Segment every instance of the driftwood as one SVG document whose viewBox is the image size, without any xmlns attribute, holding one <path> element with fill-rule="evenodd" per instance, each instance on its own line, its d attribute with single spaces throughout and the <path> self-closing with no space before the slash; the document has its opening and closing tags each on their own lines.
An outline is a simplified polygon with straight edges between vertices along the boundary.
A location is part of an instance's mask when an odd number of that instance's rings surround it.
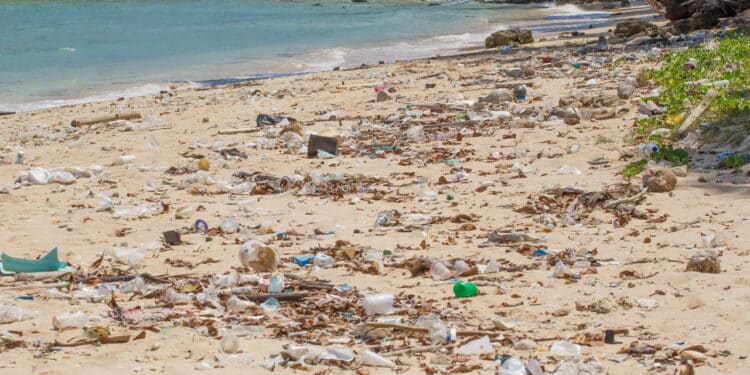
<svg viewBox="0 0 750 375">
<path fill-rule="evenodd" d="M 31 281 L 43 281 L 53 279 L 57 279 L 65 275 L 73 273 L 73 270 L 65 270 L 63 271 L 37 272 L 38 273 L 19 273 L 15 275 L 15 281 L 22 281 L 26 282 Z"/>
<path fill-rule="evenodd" d="M 711 97 L 715 96 L 716 94 L 714 90 L 709 90 L 699 104 L 695 107 L 684 121 L 678 130 L 677 134 L 684 134 L 703 114 L 706 111 L 708 103 Z"/>
<path fill-rule="evenodd" d="M 259 131 L 263 129 L 264 128 L 257 127 L 253 127 L 255 128 L 244 128 L 230 129 L 220 130 L 217 134 L 224 135 L 230 135 L 248 133 L 254 133 Z"/>
<path fill-rule="evenodd" d="M 104 282 L 108 282 L 129 281 L 135 279 L 136 275 L 127 275 L 123 276 L 107 276 L 99 278 Z M 172 283 L 168 280 L 166 280 L 148 273 L 141 273 L 139 276 L 144 279 L 156 283 L 167 284 Z"/>
<path fill-rule="evenodd" d="M 425 327 L 420 327 L 400 324 L 392 323 L 373 322 L 369 322 L 364 325 L 371 328 L 389 328 L 398 329 L 411 332 L 428 333 L 429 329 Z M 497 332 L 489 331 L 460 330 L 459 330 L 456 331 L 456 336 L 483 336 L 487 335 L 489 336 L 498 334 Z"/>
<path fill-rule="evenodd" d="M 0 116 L 3 116 L 15 114 L 15 112 L 4 111 L 0 111 Z"/>
<path fill-rule="evenodd" d="M 429 124 L 423 125 L 423 130 L 437 129 L 445 127 L 452 127 L 473 126 L 479 124 L 479 121 L 467 120 L 466 121 L 462 121 L 450 123 Z"/>
<path fill-rule="evenodd" d="M 320 293 L 306 292 L 282 293 L 257 294 L 258 288 L 256 287 L 238 287 L 234 288 L 223 289 L 219 291 L 219 295 L 223 297 L 236 296 L 241 296 L 245 299 L 251 301 L 264 301 L 270 298 L 274 298 L 280 301 L 291 301 L 304 299 L 318 294 Z"/>
<path fill-rule="evenodd" d="M 641 198 L 648 190 L 647 188 L 643 188 L 640 192 L 632 196 L 614 200 L 605 203 L 604 208 L 607 209 L 613 208 L 621 204 L 634 202 Z"/>
<path fill-rule="evenodd" d="M 132 111 L 128 112 L 124 112 L 116 114 L 98 116 L 94 117 L 79 119 L 75 119 L 71 121 L 71 126 L 76 127 L 90 125 L 118 120 L 122 120 L 137 119 L 142 117 L 140 113 Z"/>
</svg>

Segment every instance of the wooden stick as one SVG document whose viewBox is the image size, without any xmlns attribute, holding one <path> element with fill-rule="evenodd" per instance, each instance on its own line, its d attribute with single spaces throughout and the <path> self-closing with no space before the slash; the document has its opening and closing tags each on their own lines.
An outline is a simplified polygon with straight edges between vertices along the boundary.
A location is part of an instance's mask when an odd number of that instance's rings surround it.
<svg viewBox="0 0 750 375">
<path fill-rule="evenodd" d="M 135 279 L 136 275 L 127 275 L 123 276 L 109 276 L 101 277 L 100 279 L 105 282 L 129 281 Z M 146 280 L 151 281 L 157 283 L 168 284 L 172 282 L 155 276 L 149 273 L 141 273 L 139 276 Z"/>
<path fill-rule="evenodd" d="M 419 327 L 400 324 L 392 323 L 374 322 L 370 322 L 365 324 L 367 327 L 376 328 L 387 328 L 400 329 L 405 331 L 423 333 L 428 333 L 430 329 L 423 327 Z M 483 336 L 487 335 L 489 336 L 498 334 L 497 332 L 489 331 L 460 330 L 459 330 L 455 331 L 457 336 Z"/>
<path fill-rule="evenodd" d="M 141 118 L 142 117 L 140 113 L 132 111 L 109 115 L 104 115 L 95 117 L 80 119 L 75 119 L 71 121 L 71 126 L 76 127 L 90 125 L 117 120 L 124 120 Z"/>
<path fill-rule="evenodd" d="M 254 133 L 259 131 L 263 129 L 264 128 L 257 127 L 253 128 L 244 128 L 230 129 L 220 130 L 217 134 L 224 135 L 230 135 L 248 133 Z"/>
<path fill-rule="evenodd" d="M 689 115 L 684 121 L 678 130 L 677 134 L 682 134 L 695 123 L 702 114 L 706 111 L 709 99 L 716 95 L 716 92 L 712 89 L 706 93 L 704 97 L 698 105 L 693 109 Z"/>
<path fill-rule="evenodd" d="M 644 187 L 640 192 L 632 196 L 619 199 L 610 201 L 610 202 L 605 203 L 604 208 L 607 209 L 613 208 L 621 204 L 626 203 L 637 201 L 639 199 L 646 193 L 648 189 Z"/>
<path fill-rule="evenodd" d="M 15 114 L 15 112 L 12 112 L 0 111 L 0 116 L 3 116 Z"/>
<path fill-rule="evenodd" d="M 421 353 L 436 350 L 437 346 L 419 346 L 417 347 L 413 347 L 389 352 L 379 353 L 383 356 L 396 356 L 406 354 Z"/>
<path fill-rule="evenodd" d="M 468 120 L 466 121 L 462 121 L 451 123 L 431 124 L 423 125 L 424 130 L 433 129 L 431 128 L 453 127 L 470 126 L 477 125 L 479 121 Z"/>
<path fill-rule="evenodd" d="M 274 298 L 280 301 L 290 301 L 299 300 L 313 296 L 319 293 L 305 292 L 281 293 L 260 294 L 256 294 L 258 289 L 257 287 L 239 287 L 237 288 L 224 289 L 219 292 L 219 295 L 224 297 L 234 295 L 242 296 L 244 298 L 251 301 L 264 301 L 270 298 Z"/>
</svg>

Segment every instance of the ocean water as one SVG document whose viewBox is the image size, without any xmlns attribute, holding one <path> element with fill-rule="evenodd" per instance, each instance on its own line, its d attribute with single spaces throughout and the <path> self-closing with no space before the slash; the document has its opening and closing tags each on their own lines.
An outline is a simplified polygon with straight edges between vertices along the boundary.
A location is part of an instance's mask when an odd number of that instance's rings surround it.
<svg viewBox="0 0 750 375">
<path fill-rule="evenodd" d="M 598 12 L 586 12 L 571 6 L 555 7 L 550 5 L 520 6 L 454 1 L 439 2 L 371 0 L 367 3 L 352 3 L 339 0 L 131 0 L 85 1 L 3 0 L 0 6 L 0 111 L 23 111 L 85 101 L 101 100 L 156 92 L 172 81 L 209 81 L 233 77 L 253 77 L 314 71 L 407 58 L 424 57 L 448 53 L 468 46 L 479 45 L 490 31 L 513 26 L 537 22 L 535 29 L 567 27 L 571 20 L 592 23 L 600 22 L 605 14 Z"/>
</svg>

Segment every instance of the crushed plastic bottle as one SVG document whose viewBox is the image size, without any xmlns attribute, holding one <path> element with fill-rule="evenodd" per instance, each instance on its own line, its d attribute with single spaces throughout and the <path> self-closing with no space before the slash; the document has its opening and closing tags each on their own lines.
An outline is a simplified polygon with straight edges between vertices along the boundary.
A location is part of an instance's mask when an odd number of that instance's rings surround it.
<svg viewBox="0 0 750 375">
<path fill-rule="evenodd" d="M 435 345 L 444 344 L 455 340 L 455 330 L 449 329 L 447 325 L 435 314 L 428 314 L 430 315 L 419 316 L 415 326 L 427 328 L 429 331 L 428 335 L 432 344 Z"/>
<path fill-rule="evenodd" d="M 73 313 L 64 313 L 54 316 L 52 321 L 54 329 L 61 331 L 66 329 L 75 328 L 79 328 L 83 327 L 88 323 L 89 319 L 84 312 L 80 311 Z"/>
<path fill-rule="evenodd" d="M 0 324 L 6 324 L 31 319 L 37 317 L 38 313 L 34 311 L 11 305 L 0 305 Z"/>
<path fill-rule="evenodd" d="M 395 368 L 396 364 L 390 360 L 379 355 L 378 354 L 366 349 L 361 355 L 362 364 L 366 366 L 380 367 L 389 368 Z"/>
<path fill-rule="evenodd" d="M 126 219 L 131 218 L 135 218 L 148 217 L 159 214 L 164 212 L 164 206 L 160 201 L 155 203 L 146 203 L 135 207 L 129 208 L 125 208 L 116 210 L 113 214 L 113 218 L 118 219 L 124 218 Z"/>
<path fill-rule="evenodd" d="M 483 337 L 473 340 L 459 347 L 454 350 L 454 354 L 467 355 L 472 355 L 490 353 L 494 352 L 492 345 L 488 336 L 483 336 Z"/>
<path fill-rule="evenodd" d="M 314 256 L 313 260 L 313 264 L 316 266 L 320 268 L 324 268 L 325 269 L 333 267 L 333 266 L 335 262 L 334 258 L 324 253 L 320 252 Z"/>
<path fill-rule="evenodd" d="M 433 217 L 425 214 L 403 214 L 400 219 L 404 225 L 411 225 L 418 226 L 430 224 L 434 221 Z"/>
<path fill-rule="evenodd" d="M 578 278 L 578 275 L 573 272 L 569 268 L 566 264 L 559 260 L 558 261 L 553 270 L 552 276 L 555 278 Z"/>
<path fill-rule="evenodd" d="M 452 277 L 452 273 L 445 263 L 441 261 L 433 261 L 430 268 L 430 272 L 432 276 L 433 280 L 439 281 L 446 280 L 450 279 Z"/>
<path fill-rule="evenodd" d="M 190 304 L 193 299 L 192 295 L 178 292 L 172 288 L 169 288 L 165 293 L 164 302 L 171 304 L 178 305 Z"/>
<path fill-rule="evenodd" d="M 220 226 L 220 229 L 225 233 L 234 233 L 238 231 L 239 229 L 239 225 L 236 219 L 232 217 L 228 217 L 223 220 L 223 221 Z"/>
<path fill-rule="evenodd" d="M 227 301 L 226 305 L 229 312 L 236 313 L 241 313 L 257 305 L 254 302 L 243 300 L 236 296 L 231 296 Z"/>
</svg>

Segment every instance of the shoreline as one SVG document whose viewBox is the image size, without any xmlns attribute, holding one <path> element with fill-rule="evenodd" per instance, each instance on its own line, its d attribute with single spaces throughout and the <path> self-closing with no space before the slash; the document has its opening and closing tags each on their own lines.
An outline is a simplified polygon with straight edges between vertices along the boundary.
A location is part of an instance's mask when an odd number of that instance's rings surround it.
<svg viewBox="0 0 750 375">
<path fill-rule="evenodd" d="M 371 51 L 384 50 L 394 46 L 417 46 L 427 42 L 428 49 L 435 49 L 437 53 L 423 52 L 413 56 L 383 60 L 386 64 L 398 62 L 411 61 L 459 55 L 467 51 L 484 50 L 483 39 L 494 31 L 509 28 L 529 28 L 535 33 L 535 40 L 552 37 L 568 31 L 582 30 L 591 21 L 585 17 L 589 14 L 598 15 L 606 12 L 604 20 L 596 23 L 596 30 L 614 25 L 613 13 L 636 8 L 652 12 L 646 5 L 639 5 L 627 8 L 616 8 L 603 10 L 596 7 L 581 7 L 570 5 L 557 6 L 568 10 L 564 12 L 549 16 L 530 24 L 490 25 L 482 29 L 468 29 L 465 33 L 440 35 L 425 39 L 413 40 L 404 40 L 384 45 L 373 44 L 356 51 Z M 256 74 L 229 75 L 191 80 L 178 79 L 155 82 L 144 82 L 129 84 L 122 84 L 120 89 L 102 90 L 85 96 L 42 100 L 0 106 L 0 112 L 9 113 L 26 113 L 40 110 L 116 100 L 122 98 L 128 99 L 138 97 L 156 95 L 166 90 L 171 86 L 217 87 L 222 85 L 300 75 L 322 73 L 336 68 L 341 70 L 357 68 L 364 65 L 375 66 L 376 61 L 354 62 L 341 66 L 333 66 L 318 70 L 305 70 L 293 72 L 275 72 Z M 476 41 L 455 41 L 458 46 L 452 47 L 443 46 L 452 43 L 439 40 L 469 38 Z M 555 30 L 546 31 L 548 20 L 560 24 Z M 533 4 L 531 8 L 552 9 L 549 5 Z M 310 53 L 313 54 L 326 53 L 340 48 L 330 48 Z M 586 12 L 580 16 L 570 13 L 574 8 Z M 307 56 L 309 54 L 299 54 L 296 58 Z M 346 48 L 350 53 L 356 49 Z M 563 17 L 550 19 L 548 17 Z"/>
</svg>

